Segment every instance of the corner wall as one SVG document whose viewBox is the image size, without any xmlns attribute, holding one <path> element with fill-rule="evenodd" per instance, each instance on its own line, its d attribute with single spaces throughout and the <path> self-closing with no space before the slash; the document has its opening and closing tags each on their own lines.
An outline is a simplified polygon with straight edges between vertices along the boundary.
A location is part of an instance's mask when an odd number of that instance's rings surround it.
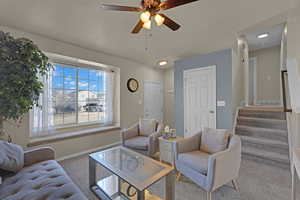
<svg viewBox="0 0 300 200">
<path fill-rule="evenodd" d="M 245 38 L 246 37 L 239 37 L 238 40 L 238 59 L 239 57 L 238 65 L 241 71 L 239 73 L 243 79 L 242 88 L 239 89 L 242 91 L 243 91 L 243 100 L 242 104 L 245 105 L 249 105 L 249 49 L 247 41 Z"/>
<path fill-rule="evenodd" d="M 245 74 L 245 67 L 243 62 L 242 64 L 244 48 L 243 50 L 242 45 L 243 43 L 239 40 L 237 41 L 236 41 L 234 46 L 232 50 L 232 116 L 233 122 L 235 119 L 235 115 L 238 107 L 242 106 L 243 103 L 245 103 L 245 94 L 244 92 L 245 82 L 244 78 Z"/>
<path fill-rule="evenodd" d="M 131 61 L 130 60 L 107 54 L 86 49 L 66 43 L 41 36 L 36 34 L 28 33 L 15 29 L 7 27 L 0 27 L 0 30 L 12 33 L 13 36 L 20 37 L 26 37 L 32 40 L 44 51 L 63 55 L 97 62 L 115 66 L 120 68 L 120 115 L 121 128 L 126 128 L 138 121 L 139 117 L 143 117 L 143 81 L 147 80 L 154 81 L 163 81 L 163 74 L 161 70 L 157 70 L 148 66 Z M 120 131 L 109 131 L 111 132 L 98 133 L 76 138 L 63 140 L 48 144 L 55 149 L 58 158 L 101 147 L 102 146 L 118 142 L 120 141 Z M 5 128 L 11 135 L 14 142 L 21 145 L 27 149 L 27 145 L 30 141 L 29 134 L 29 116 L 28 114 L 24 116 L 22 124 L 18 125 L 11 123 L 5 124 Z M 138 92 L 134 93 L 129 92 L 126 85 L 127 80 L 132 77 L 136 78 L 141 83 Z"/>
<path fill-rule="evenodd" d="M 299 101 L 296 101 L 300 95 L 300 88 L 298 83 L 300 82 L 300 36 L 299 38 L 300 32 L 300 0 L 294 0 L 291 6 L 291 11 L 289 12 L 287 24 L 288 29 L 287 32 L 287 66 L 288 74 L 292 74 L 293 72 L 292 81 L 289 75 L 289 92 L 291 100 L 293 111 L 292 113 L 287 113 L 287 118 L 289 138 L 289 145 L 291 152 L 295 148 L 300 148 L 300 110 L 298 110 L 299 106 Z M 293 156 L 290 157 L 291 163 L 291 167 L 293 164 Z"/>
<path fill-rule="evenodd" d="M 175 62 L 174 75 L 175 96 L 175 126 L 177 131 L 177 135 L 184 136 L 184 98 L 183 83 L 184 85 L 183 76 L 183 72 L 189 69 L 193 69 L 215 65 L 216 65 L 217 97 L 217 101 L 226 101 L 226 107 L 217 107 L 217 128 L 227 129 L 231 129 L 233 120 L 232 107 L 232 49 L 227 49 L 207 54 L 185 59 L 179 60 Z"/>
<path fill-rule="evenodd" d="M 165 86 L 164 95 L 164 123 L 165 125 L 169 125 L 171 128 L 175 128 L 174 109 L 174 69 L 172 68 L 168 69 L 167 68 L 164 72 L 164 88 Z"/>
</svg>

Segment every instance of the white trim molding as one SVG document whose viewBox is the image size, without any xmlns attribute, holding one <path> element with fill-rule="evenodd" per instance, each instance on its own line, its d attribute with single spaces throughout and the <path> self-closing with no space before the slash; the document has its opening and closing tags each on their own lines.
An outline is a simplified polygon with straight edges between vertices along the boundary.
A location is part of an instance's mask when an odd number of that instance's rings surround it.
<svg viewBox="0 0 300 200">
<path fill-rule="evenodd" d="M 80 152 L 65 156 L 61 157 L 56 159 L 56 161 L 60 162 L 61 161 L 70 159 L 76 157 L 95 152 L 103 150 L 117 146 L 121 145 L 121 142 L 116 142 L 111 144 L 110 144 L 95 148 Z"/>
</svg>

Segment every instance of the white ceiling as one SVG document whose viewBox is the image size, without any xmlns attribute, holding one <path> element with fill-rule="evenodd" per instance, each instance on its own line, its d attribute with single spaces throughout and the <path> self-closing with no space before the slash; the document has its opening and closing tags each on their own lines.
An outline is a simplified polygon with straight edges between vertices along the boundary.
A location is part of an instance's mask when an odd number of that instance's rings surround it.
<svg viewBox="0 0 300 200">
<path fill-rule="evenodd" d="M 134 25 L 138 22 L 138 13 L 109 11 L 103 10 L 100 6 L 101 3 L 107 3 L 134 6 L 140 5 L 138 0 L 27 0 L 0 0 L 0 24 L 25 31 L 42 35 L 58 40 L 70 43 L 89 49 L 107 53 L 127 58 L 150 65 L 155 65 L 160 59 L 168 59 L 171 63 L 175 60 L 225 48 L 231 48 L 235 39 L 236 33 L 271 17 L 287 11 L 289 7 L 290 0 L 202 0 L 163 12 L 183 26 L 176 33 L 164 27 L 154 27 L 152 31 L 147 31 L 143 30 L 140 34 L 134 35 L 130 33 Z M 147 43 L 148 51 L 144 51 Z M 150 32 L 153 37 L 148 37 Z"/>
<path fill-rule="evenodd" d="M 249 46 L 249 50 L 252 51 L 260 49 L 267 48 L 275 46 L 280 45 L 282 37 L 282 34 L 284 30 L 284 24 L 280 24 L 272 27 L 266 28 L 261 29 L 254 32 L 244 34 L 247 40 Z M 261 39 L 257 38 L 258 34 L 259 35 L 263 33 L 268 33 L 269 35 L 269 37 Z"/>
</svg>

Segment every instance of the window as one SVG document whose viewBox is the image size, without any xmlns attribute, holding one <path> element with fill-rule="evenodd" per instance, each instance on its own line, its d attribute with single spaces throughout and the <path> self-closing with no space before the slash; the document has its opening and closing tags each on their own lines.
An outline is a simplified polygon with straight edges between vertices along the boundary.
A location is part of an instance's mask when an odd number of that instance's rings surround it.
<svg viewBox="0 0 300 200">
<path fill-rule="evenodd" d="M 53 70 L 47 76 L 42 78 L 44 83 L 44 91 L 39 100 L 40 107 L 34 107 L 32 115 L 32 136 L 36 136 L 49 134 L 58 129 L 72 127 L 76 127 L 84 125 L 108 125 L 113 123 L 113 108 L 114 86 L 114 73 L 108 71 L 98 70 L 91 68 L 82 68 L 59 64 L 53 64 L 54 66 Z"/>
</svg>

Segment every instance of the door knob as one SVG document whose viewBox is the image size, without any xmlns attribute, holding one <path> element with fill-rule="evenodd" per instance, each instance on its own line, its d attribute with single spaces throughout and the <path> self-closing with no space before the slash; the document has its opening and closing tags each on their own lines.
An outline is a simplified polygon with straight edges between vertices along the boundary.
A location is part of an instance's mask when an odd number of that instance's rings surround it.
<svg viewBox="0 0 300 200">
<path fill-rule="evenodd" d="M 215 112 L 211 110 L 210 112 L 209 110 L 209 113 L 214 114 Z"/>
</svg>

